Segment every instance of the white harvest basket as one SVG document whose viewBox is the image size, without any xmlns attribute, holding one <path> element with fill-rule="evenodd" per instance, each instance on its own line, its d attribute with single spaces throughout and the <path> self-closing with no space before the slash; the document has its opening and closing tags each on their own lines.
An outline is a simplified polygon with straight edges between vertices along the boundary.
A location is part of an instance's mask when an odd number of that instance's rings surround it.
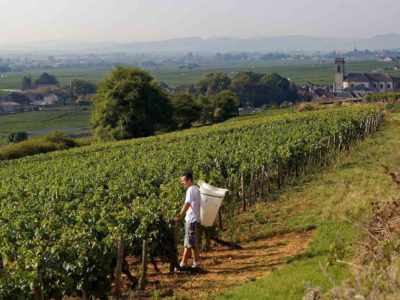
<svg viewBox="0 0 400 300">
<path fill-rule="evenodd" d="M 200 188 L 200 199 L 201 197 L 200 206 L 200 213 L 201 225 L 206 226 L 212 226 L 214 222 L 220 206 L 223 199 L 225 195 L 228 190 L 215 187 L 204 182 L 199 179 L 198 184 Z"/>
</svg>

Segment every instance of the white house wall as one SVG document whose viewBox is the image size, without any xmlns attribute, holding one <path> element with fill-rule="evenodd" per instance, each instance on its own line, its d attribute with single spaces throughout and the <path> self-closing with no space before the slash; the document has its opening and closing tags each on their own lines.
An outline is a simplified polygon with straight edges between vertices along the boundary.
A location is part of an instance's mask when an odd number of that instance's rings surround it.
<svg viewBox="0 0 400 300">
<path fill-rule="evenodd" d="M 368 88 L 370 87 L 370 83 L 368 82 L 343 82 L 343 89 L 351 87 L 355 87 L 361 84 Z"/>
</svg>

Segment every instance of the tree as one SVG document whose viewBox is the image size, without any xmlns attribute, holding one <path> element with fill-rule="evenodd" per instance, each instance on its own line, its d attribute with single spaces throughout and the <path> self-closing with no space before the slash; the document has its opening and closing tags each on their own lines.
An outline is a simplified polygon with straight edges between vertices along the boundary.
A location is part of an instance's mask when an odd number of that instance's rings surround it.
<svg viewBox="0 0 400 300">
<path fill-rule="evenodd" d="M 192 122 L 199 120 L 201 108 L 196 104 L 192 95 L 180 93 L 181 94 L 176 94 L 171 97 L 171 102 L 173 109 L 173 118 L 176 124 L 179 129 L 188 128 L 191 126 Z"/>
<path fill-rule="evenodd" d="M 394 91 L 396 92 L 400 91 L 400 77 L 393 77 L 394 85 Z"/>
<path fill-rule="evenodd" d="M 286 78 L 281 76 L 277 73 L 272 73 L 270 74 L 266 74 L 261 77 L 260 81 L 263 87 L 264 97 L 262 97 L 261 102 L 256 104 L 259 105 L 269 102 L 269 103 L 274 102 L 279 106 L 283 101 L 288 100 L 289 95 L 290 83 Z"/>
<path fill-rule="evenodd" d="M 71 82 L 71 91 L 72 95 L 75 99 L 79 97 L 80 96 L 84 96 L 88 94 L 95 93 L 97 88 L 98 87 L 94 84 L 90 82 L 82 80 L 78 80 L 76 79 Z"/>
<path fill-rule="evenodd" d="M 299 99 L 298 90 L 296 85 L 293 81 L 292 83 L 291 81 L 289 91 L 289 95 L 288 100 L 291 100 L 289 101 L 294 102 L 298 100 Z"/>
<path fill-rule="evenodd" d="M 118 140 L 151 135 L 157 130 L 169 130 L 172 125 L 172 109 L 169 98 L 155 82 L 148 73 L 133 67 L 128 67 L 116 66 L 109 76 L 103 79 L 98 86 L 97 94 L 93 98 L 93 107 L 91 119 L 91 125 L 94 130 L 94 135 L 102 140 Z"/>
<path fill-rule="evenodd" d="M 241 105 L 260 107 L 265 104 L 269 106 L 273 103 L 276 105 L 280 105 L 283 101 L 294 101 L 296 98 L 297 92 L 294 84 L 291 86 L 287 78 L 283 77 L 276 73 L 266 74 L 262 74 L 246 71 L 237 74 L 233 79 L 229 89 L 238 95 Z"/>
<path fill-rule="evenodd" d="M 212 102 L 214 109 L 214 121 L 220 122 L 228 119 L 232 117 L 238 116 L 239 100 L 236 94 L 230 91 L 223 91 L 212 97 Z"/>
<path fill-rule="evenodd" d="M 202 123 L 212 122 L 214 118 L 214 108 L 212 103 L 209 98 L 209 97 L 202 95 L 200 95 L 197 99 L 197 104 L 200 108 L 200 114 L 199 121 Z"/>
<path fill-rule="evenodd" d="M 32 85 L 32 78 L 29 74 L 28 76 L 24 76 L 22 80 L 22 90 L 24 90 L 30 88 Z"/>
<path fill-rule="evenodd" d="M 254 72 L 249 71 L 245 71 L 237 74 L 233 78 L 230 86 L 230 90 L 235 93 L 239 97 L 241 105 L 244 106 L 251 104 L 251 106 L 256 105 L 260 102 L 263 95 L 262 86 L 260 82 L 260 79 L 262 75 Z"/>
<path fill-rule="evenodd" d="M 5 97 L 8 101 L 15 102 L 22 105 L 23 104 L 29 104 L 29 99 L 25 94 L 13 92 L 11 93 Z"/>
<path fill-rule="evenodd" d="M 226 73 L 222 72 L 211 72 L 213 73 L 208 73 L 204 74 L 201 80 L 197 83 L 196 88 L 198 94 L 206 95 L 207 96 L 211 96 L 228 89 L 231 82 L 231 80 Z"/>
<path fill-rule="evenodd" d="M 38 85 L 43 84 L 54 85 L 58 85 L 59 82 L 58 81 L 54 75 L 51 75 L 46 72 L 45 72 L 41 74 L 39 78 L 35 80 L 35 84 Z"/>
<path fill-rule="evenodd" d="M 17 132 L 13 133 L 10 133 L 7 137 L 7 142 L 10 143 L 18 143 L 22 141 L 27 140 L 28 137 L 26 132 Z"/>
</svg>

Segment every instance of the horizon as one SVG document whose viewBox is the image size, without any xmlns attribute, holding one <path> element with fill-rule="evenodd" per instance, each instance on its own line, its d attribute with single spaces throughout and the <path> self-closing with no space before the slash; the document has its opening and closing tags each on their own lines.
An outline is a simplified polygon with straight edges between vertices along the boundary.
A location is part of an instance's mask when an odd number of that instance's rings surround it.
<svg viewBox="0 0 400 300">
<path fill-rule="evenodd" d="M 45 42 L 63 42 L 86 43 L 110 43 L 123 44 L 144 43 L 161 42 L 177 40 L 194 39 L 200 39 L 205 41 L 209 41 L 215 39 L 223 39 L 225 38 L 243 40 L 250 40 L 266 38 L 289 38 L 293 37 L 316 38 L 338 39 L 349 40 L 353 39 L 358 40 L 371 39 L 377 37 L 396 35 L 400 37 L 400 33 L 389 32 L 385 33 L 363 37 L 344 37 L 334 36 L 312 35 L 294 35 L 290 34 L 276 35 L 261 35 L 257 36 L 243 37 L 224 35 L 206 37 L 196 36 L 188 36 L 155 40 L 128 40 L 124 41 L 112 40 L 80 39 L 72 39 L 67 38 L 63 39 L 55 39 L 33 40 L 17 43 L 0 43 L 0 46 L 20 45 L 25 43 L 29 44 L 33 44 Z"/>
<path fill-rule="evenodd" d="M 26 53 L 54 53 L 99 53 L 164 53 L 185 53 L 189 52 L 198 53 L 241 52 L 246 52 L 250 53 L 259 52 L 277 52 L 289 54 L 297 53 L 301 54 L 341 52 L 348 52 L 356 49 L 361 51 L 365 50 L 376 51 L 400 51 L 400 34 L 392 33 L 388 33 L 367 38 L 344 38 L 320 36 L 292 35 L 270 36 L 258 36 L 247 38 L 240 38 L 229 36 L 216 36 L 208 38 L 195 37 L 173 38 L 175 39 L 144 41 L 133 41 L 121 42 L 109 40 L 98 41 L 92 40 L 72 40 L 64 39 L 37 41 L 30 42 L 0 45 L 0 53 L 14 55 Z"/>
</svg>

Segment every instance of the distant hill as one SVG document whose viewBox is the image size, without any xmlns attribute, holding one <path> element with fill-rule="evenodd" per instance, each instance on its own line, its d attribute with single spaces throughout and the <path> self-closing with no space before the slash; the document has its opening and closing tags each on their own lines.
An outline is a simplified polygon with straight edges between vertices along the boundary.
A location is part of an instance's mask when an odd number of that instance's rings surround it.
<svg viewBox="0 0 400 300">
<path fill-rule="evenodd" d="M 376 50 L 391 49 L 400 49 L 400 34 L 387 34 L 377 36 L 370 38 L 347 38 L 327 37 L 293 36 L 255 37 L 246 39 L 227 37 L 217 37 L 206 39 L 195 37 L 172 39 L 161 41 L 119 43 L 110 41 L 100 42 L 56 41 L 33 42 L 29 43 L 10 45 L 4 45 L 0 46 L 1 52 L 14 50 L 19 51 L 64 52 L 72 52 L 70 51 L 103 53 L 108 52 L 135 52 L 139 53 L 158 52 L 215 52 L 244 51 L 275 52 L 311 52 L 347 51 L 351 50 L 355 47 L 361 50 L 368 49 L 372 51 Z"/>
</svg>

